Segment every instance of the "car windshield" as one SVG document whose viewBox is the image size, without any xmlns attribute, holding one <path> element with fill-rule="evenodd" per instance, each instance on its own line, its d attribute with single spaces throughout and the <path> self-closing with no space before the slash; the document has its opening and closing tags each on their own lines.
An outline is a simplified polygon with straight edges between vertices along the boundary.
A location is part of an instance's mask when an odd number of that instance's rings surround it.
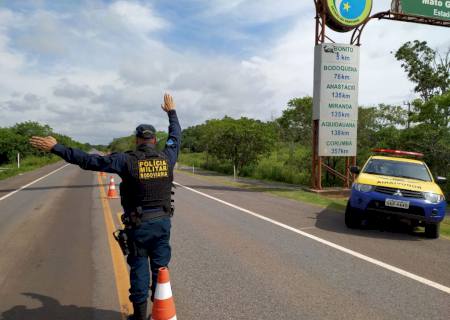
<svg viewBox="0 0 450 320">
<path fill-rule="evenodd" d="M 404 162 L 397 161 L 393 161 L 378 159 L 371 159 L 368 163 L 364 169 L 363 173 L 390 176 L 407 178 L 420 180 L 425 181 L 432 181 L 428 171 L 424 164 Z"/>
</svg>

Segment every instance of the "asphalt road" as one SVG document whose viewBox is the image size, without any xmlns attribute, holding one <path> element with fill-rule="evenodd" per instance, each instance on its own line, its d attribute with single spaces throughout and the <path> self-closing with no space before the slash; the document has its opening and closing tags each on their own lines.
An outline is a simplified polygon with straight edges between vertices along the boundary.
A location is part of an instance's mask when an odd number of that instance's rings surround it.
<svg viewBox="0 0 450 320">
<path fill-rule="evenodd" d="M 174 293 L 178 319 L 448 319 L 450 314 L 450 241 L 445 239 L 431 240 L 395 229 L 383 232 L 376 230 L 349 231 L 344 227 L 342 214 L 329 210 L 265 194 L 223 186 L 211 180 L 178 173 L 175 180 L 182 185 L 176 188 L 176 213 L 173 221 L 172 238 L 173 256 L 171 266 L 172 288 Z M 118 227 L 119 200 L 104 200 L 106 180 L 91 172 L 84 172 L 74 166 L 67 166 L 20 191 L 8 196 L 11 192 L 62 166 L 58 163 L 34 172 L 0 182 L 0 319 L 8 320 L 29 319 L 123 319 L 121 312 L 126 309 L 127 272 L 124 261 L 110 237 L 111 228 Z"/>
<path fill-rule="evenodd" d="M 120 319 L 119 304 L 115 286 L 112 265 L 98 193 L 98 183 L 92 172 L 84 172 L 73 166 L 68 166 L 27 188 L 0 201 L 0 320 L 33 319 L 37 320 L 58 319 L 76 320 L 85 319 Z M 0 199 L 21 186 L 63 165 L 59 163 L 15 178 L 0 182 Z"/>
</svg>

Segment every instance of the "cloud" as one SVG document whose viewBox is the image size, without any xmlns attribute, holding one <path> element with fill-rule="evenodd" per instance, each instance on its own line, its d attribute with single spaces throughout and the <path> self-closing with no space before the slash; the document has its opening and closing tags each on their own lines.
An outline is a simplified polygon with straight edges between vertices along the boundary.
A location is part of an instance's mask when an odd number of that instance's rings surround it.
<svg viewBox="0 0 450 320">
<path fill-rule="evenodd" d="M 32 52 L 43 55 L 56 55 L 60 56 L 66 54 L 68 49 L 67 42 L 67 35 L 61 32 L 61 28 L 63 17 L 47 11 L 36 11 L 28 20 L 24 15 L 19 15 L 18 18 L 21 27 L 18 27 L 18 30 L 22 29 L 27 30 L 33 30 L 33 32 L 21 32 L 19 36 L 16 39 L 17 46 L 26 48 Z"/>
<path fill-rule="evenodd" d="M 17 97 L 14 99 L 5 101 L 0 103 L 0 110 L 3 110 L 5 112 L 25 112 L 31 110 L 37 110 L 41 108 L 41 103 L 43 99 L 33 94 L 28 93 L 21 97 Z"/>
<path fill-rule="evenodd" d="M 261 0 L 257 1 L 241 0 L 210 0 L 203 2 L 207 3 L 207 10 L 202 11 L 202 16 L 214 19 L 221 16 L 227 16 L 227 18 L 232 18 L 233 23 L 244 24 L 250 24 L 267 23 L 272 21 L 295 16 L 299 16 L 306 10 L 310 9 L 315 4 L 305 1 L 277 0 L 275 7 L 273 0 Z"/>
<path fill-rule="evenodd" d="M 145 33 L 166 28 L 168 25 L 167 21 L 157 16 L 153 11 L 149 4 L 144 5 L 131 2 L 127 1 L 119 1 L 114 3 L 110 6 L 110 10 L 120 18 L 124 24 L 132 30 Z"/>
<path fill-rule="evenodd" d="M 130 1 L 116 1 L 111 3 L 95 2 L 88 2 L 83 5 L 74 6 L 64 11 L 53 11 L 40 6 L 37 10 L 19 11 L 2 10 L 11 14 L 15 22 L 6 27 L 10 34 L 14 34 L 12 47 L 26 53 L 29 59 L 37 59 L 40 66 L 59 64 L 70 64 L 112 68 L 117 63 L 118 59 L 124 59 L 124 44 L 130 52 L 134 48 L 138 48 L 149 39 L 151 33 L 163 30 L 171 25 L 156 14 L 150 4 Z"/>
<path fill-rule="evenodd" d="M 91 88 L 87 85 L 83 84 L 84 85 L 79 85 L 71 83 L 66 79 L 61 79 L 60 83 L 53 89 L 53 94 L 58 97 L 63 97 L 76 100 L 86 98 L 92 98 L 96 95 Z"/>
<path fill-rule="evenodd" d="M 15 52 L 10 48 L 10 40 L 7 33 L 9 26 L 13 25 L 18 22 L 13 12 L 9 10 L 0 10 L 0 66 L 0 70 L 6 72 L 20 68 L 24 64 L 24 60 L 22 55 Z"/>
</svg>

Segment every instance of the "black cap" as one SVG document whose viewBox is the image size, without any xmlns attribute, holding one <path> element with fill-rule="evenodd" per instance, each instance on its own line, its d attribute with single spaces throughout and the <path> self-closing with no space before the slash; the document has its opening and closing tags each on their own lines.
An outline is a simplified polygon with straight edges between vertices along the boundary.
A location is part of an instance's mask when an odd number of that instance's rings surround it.
<svg viewBox="0 0 450 320">
<path fill-rule="evenodd" d="M 140 124 L 136 129 L 135 133 L 136 137 L 139 137 L 145 139 L 151 139 L 155 137 L 156 131 L 154 127 L 154 126 L 147 124 Z"/>
</svg>

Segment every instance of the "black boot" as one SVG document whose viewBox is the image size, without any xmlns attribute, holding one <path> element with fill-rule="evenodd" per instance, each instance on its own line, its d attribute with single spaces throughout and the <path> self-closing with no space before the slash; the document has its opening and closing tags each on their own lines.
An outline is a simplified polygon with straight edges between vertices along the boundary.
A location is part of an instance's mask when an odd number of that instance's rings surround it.
<svg viewBox="0 0 450 320">
<path fill-rule="evenodd" d="M 134 311 L 133 315 L 129 316 L 128 319 L 129 320 L 147 320 L 147 301 L 144 302 L 139 304 L 133 303 L 133 307 Z"/>
</svg>

